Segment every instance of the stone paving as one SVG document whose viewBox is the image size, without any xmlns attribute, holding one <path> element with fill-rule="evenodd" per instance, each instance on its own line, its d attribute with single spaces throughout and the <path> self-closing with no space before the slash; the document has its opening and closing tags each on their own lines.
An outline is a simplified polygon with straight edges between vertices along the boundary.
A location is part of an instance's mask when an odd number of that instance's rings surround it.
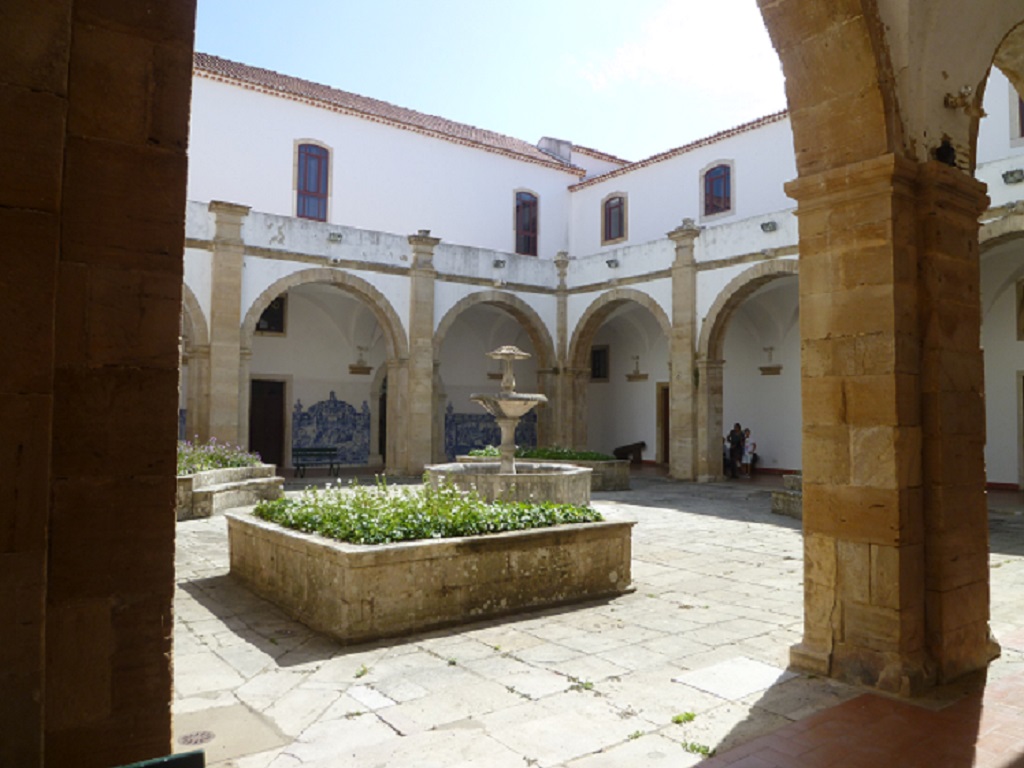
<svg viewBox="0 0 1024 768">
<path fill-rule="evenodd" d="M 368 645 L 343 647 L 312 632 L 231 579 L 223 517 L 178 524 L 174 726 L 176 751 L 205 748 L 208 765 L 224 768 L 285 768 L 343 766 L 456 766 L 586 768 L 698 764 L 704 750 L 725 750 L 859 695 L 863 690 L 785 670 L 789 646 L 799 640 L 802 622 L 800 521 L 770 514 L 770 487 L 755 483 L 685 484 L 654 477 L 636 477 L 633 491 L 594 494 L 593 504 L 610 515 L 634 517 L 633 592 L 608 601 L 534 613 Z M 992 627 L 997 637 L 1024 637 L 1024 519 L 1015 500 L 992 517 Z M 1024 641 L 1008 646 L 990 670 L 989 680 L 1024 670 Z M 940 707 L 957 695 L 940 691 L 923 704 Z"/>
</svg>

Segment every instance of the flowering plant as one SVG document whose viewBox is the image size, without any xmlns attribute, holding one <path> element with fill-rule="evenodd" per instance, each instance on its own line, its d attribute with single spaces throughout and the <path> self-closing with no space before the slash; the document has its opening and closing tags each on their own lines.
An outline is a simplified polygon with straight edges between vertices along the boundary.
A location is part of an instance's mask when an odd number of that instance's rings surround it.
<svg viewBox="0 0 1024 768">
<path fill-rule="evenodd" d="M 207 443 L 199 443 L 197 437 L 195 442 L 179 440 L 177 450 L 177 475 L 186 475 L 208 470 L 225 468 L 255 466 L 261 464 L 261 457 L 256 453 L 249 453 L 239 446 L 218 442 L 216 438 L 211 438 Z"/>
</svg>

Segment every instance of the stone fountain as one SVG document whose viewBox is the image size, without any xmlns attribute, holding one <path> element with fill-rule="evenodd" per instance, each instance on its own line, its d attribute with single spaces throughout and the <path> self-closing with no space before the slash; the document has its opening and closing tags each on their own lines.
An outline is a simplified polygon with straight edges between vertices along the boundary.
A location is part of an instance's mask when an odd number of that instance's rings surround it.
<svg viewBox="0 0 1024 768">
<path fill-rule="evenodd" d="M 512 365 L 515 361 L 530 358 L 529 354 L 511 345 L 505 345 L 487 354 L 491 358 L 500 361 L 502 368 L 501 390 L 494 394 L 472 394 L 471 400 L 478 403 L 496 418 L 501 432 L 500 458 L 499 462 L 484 462 L 444 464 L 425 467 L 428 481 L 436 485 L 442 482 L 448 482 L 463 490 L 475 490 L 484 500 L 547 501 L 585 505 L 590 501 L 590 469 L 562 463 L 515 461 L 515 431 L 520 419 L 534 407 L 547 401 L 546 395 L 516 392 Z"/>
</svg>

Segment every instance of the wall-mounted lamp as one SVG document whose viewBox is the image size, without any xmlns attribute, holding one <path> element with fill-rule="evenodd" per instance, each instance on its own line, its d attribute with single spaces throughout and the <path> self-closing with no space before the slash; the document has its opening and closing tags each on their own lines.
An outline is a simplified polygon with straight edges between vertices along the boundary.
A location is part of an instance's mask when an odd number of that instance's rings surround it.
<svg viewBox="0 0 1024 768">
<path fill-rule="evenodd" d="M 619 267 L 621 262 L 616 258 L 611 258 L 606 260 L 606 263 L 609 268 L 615 269 Z"/>
<path fill-rule="evenodd" d="M 627 381 L 633 382 L 638 381 L 643 381 L 648 379 L 648 374 L 640 371 L 639 366 L 639 355 L 631 356 L 634 361 L 634 370 L 631 372 L 626 374 Z"/>
<path fill-rule="evenodd" d="M 357 346 L 358 354 L 356 363 L 349 365 L 349 372 L 353 375 L 369 375 L 372 370 L 372 366 L 368 365 L 364 358 L 364 353 L 370 348 L 365 346 Z"/>
<path fill-rule="evenodd" d="M 770 221 L 765 221 L 760 224 L 760 227 L 763 232 L 767 233 L 776 231 L 778 227 L 777 222 L 773 220 L 768 220 Z"/>
<path fill-rule="evenodd" d="M 343 234 L 339 232 L 329 232 L 327 236 L 328 242 L 334 243 L 338 243 L 342 242 L 343 238 Z"/>
<path fill-rule="evenodd" d="M 1002 178 L 1005 184 L 1010 185 L 1024 182 L 1024 169 L 1014 169 L 1003 172 Z"/>
<path fill-rule="evenodd" d="M 492 266 L 497 269 L 501 269 L 505 268 L 506 264 L 506 260 L 502 259 L 494 259 Z"/>
</svg>

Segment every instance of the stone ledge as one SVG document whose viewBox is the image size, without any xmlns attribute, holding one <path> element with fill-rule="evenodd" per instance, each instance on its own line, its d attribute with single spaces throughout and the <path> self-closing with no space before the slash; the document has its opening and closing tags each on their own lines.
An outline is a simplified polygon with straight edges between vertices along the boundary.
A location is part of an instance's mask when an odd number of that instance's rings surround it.
<svg viewBox="0 0 1024 768">
<path fill-rule="evenodd" d="M 630 461 L 617 459 L 596 461 L 586 460 L 571 460 L 560 459 L 556 460 L 542 460 L 553 463 L 567 464 L 592 470 L 591 479 L 591 492 L 607 491 L 630 490 Z M 491 462 L 498 460 L 494 457 L 458 455 L 455 460 L 460 463 Z M 517 461 L 542 461 L 535 459 L 518 459 Z"/>
<path fill-rule="evenodd" d="M 219 511 L 232 507 L 250 505 L 258 501 L 282 497 L 284 478 L 274 475 L 275 465 L 262 464 L 256 466 L 211 470 L 177 477 L 176 516 L 177 521 L 209 517 Z"/>
<path fill-rule="evenodd" d="M 618 595 L 631 588 L 631 521 L 588 523 L 472 537 L 428 540 L 369 546 L 349 544 L 295 531 L 256 518 L 246 511 L 227 512 L 231 574 L 305 624 L 344 643 L 364 642 L 528 610 Z"/>
</svg>

